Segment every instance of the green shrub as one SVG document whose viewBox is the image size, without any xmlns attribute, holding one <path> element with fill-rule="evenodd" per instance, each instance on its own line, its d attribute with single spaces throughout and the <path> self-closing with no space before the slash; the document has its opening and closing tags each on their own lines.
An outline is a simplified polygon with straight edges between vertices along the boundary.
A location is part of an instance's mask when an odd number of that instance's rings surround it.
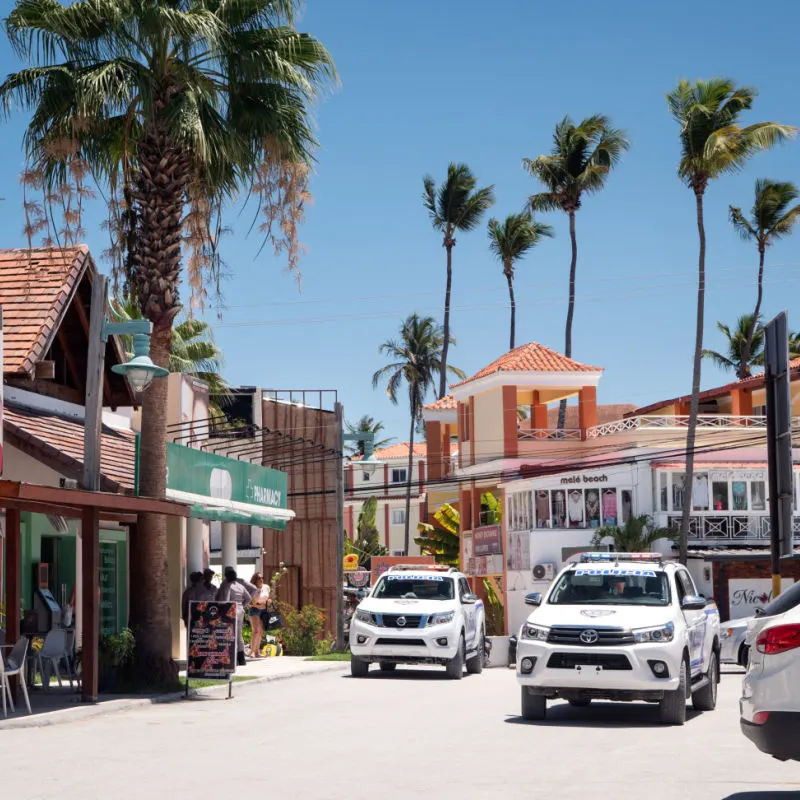
<svg viewBox="0 0 800 800">
<path fill-rule="evenodd" d="M 318 654 L 320 648 L 326 646 L 329 650 L 330 644 L 321 639 L 324 630 L 325 618 L 323 610 L 313 605 L 307 605 L 298 610 L 284 603 L 277 604 L 283 620 L 283 627 L 274 634 L 281 645 L 285 655 L 310 656 Z"/>
</svg>

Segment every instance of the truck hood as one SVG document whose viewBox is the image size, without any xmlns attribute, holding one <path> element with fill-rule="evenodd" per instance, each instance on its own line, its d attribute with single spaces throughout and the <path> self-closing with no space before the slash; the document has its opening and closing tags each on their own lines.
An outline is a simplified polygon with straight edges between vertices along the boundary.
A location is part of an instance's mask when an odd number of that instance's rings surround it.
<svg viewBox="0 0 800 800">
<path fill-rule="evenodd" d="M 385 599 L 367 598 L 357 607 L 361 610 L 373 613 L 384 614 L 430 614 L 454 610 L 456 606 L 456 600 L 431 600 L 409 599 Z"/>
<path fill-rule="evenodd" d="M 557 605 L 545 604 L 531 612 L 527 622 L 548 627 L 555 625 L 594 627 L 616 627 L 628 629 L 655 626 L 674 620 L 676 611 L 670 606 L 635 606 L 613 605 Z"/>
</svg>

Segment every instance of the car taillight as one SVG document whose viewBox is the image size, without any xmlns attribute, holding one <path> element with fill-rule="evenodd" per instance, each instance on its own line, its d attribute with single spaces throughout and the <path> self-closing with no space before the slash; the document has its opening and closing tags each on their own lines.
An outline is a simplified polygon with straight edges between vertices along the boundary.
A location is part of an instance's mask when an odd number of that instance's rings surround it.
<svg viewBox="0 0 800 800">
<path fill-rule="evenodd" d="M 756 640 L 756 647 L 758 651 L 763 654 L 779 654 L 800 647 L 800 624 L 788 624 L 786 625 L 780 625 L 763 630 L 758 636 Z"/>
<path fill-rule="evenodd" d="M 768 720 L 771 712 L 766 712 L 762 711 L 754 714 L 752 722 L 756 725 L 764 725 Z"/>
</svg>

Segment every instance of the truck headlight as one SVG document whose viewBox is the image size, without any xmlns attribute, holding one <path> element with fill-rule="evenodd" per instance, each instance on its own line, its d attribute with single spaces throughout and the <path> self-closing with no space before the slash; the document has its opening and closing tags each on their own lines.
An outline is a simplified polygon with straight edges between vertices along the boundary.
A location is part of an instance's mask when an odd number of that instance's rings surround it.
<svg viewBox="0 0 800 800">
<path fill-rule="evenodd" d="M 632 631 L 636 643 L 659 643 L 672 641 L 674 637 L 674 625 L 671 621 L 663 625 L 654 627 L 635 629 Z"/>
<path fill-rule="evenodd" d="M 355 620 L 369 624 L 374 624 L 374 621 L 372 613 L 361 609 L 356 609 L 355 614 Z"/>
<path fill-rule="evenodd" d="M 429 626 L 449 623 L 453 621 L 455 614 L 454 610 L 447 612 L 443 612 L 430 615 L 425 626 Z"/>
<path fill-rule="evenodd" d="M 528 640 L 533 640 L 546 641 L 548 638 L 550 629 L 546 627 L 536 625 L 529 623 L 525 623 L 522 628 L 522 638 Z"/>
</svg>

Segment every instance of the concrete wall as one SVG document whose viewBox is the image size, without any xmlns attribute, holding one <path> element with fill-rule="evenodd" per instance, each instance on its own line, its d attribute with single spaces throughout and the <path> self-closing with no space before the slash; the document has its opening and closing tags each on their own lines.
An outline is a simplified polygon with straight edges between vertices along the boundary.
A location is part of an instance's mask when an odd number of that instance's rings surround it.
<svg viewBox="0 0 800 800">
<path fill-rule="evenodd" d="M 475 464 L 503 457 L 504 441 L 503 418 L 503 392 L 501 387 L 474 396 L 474 420 L 473 443 Z"/>
</svg>

